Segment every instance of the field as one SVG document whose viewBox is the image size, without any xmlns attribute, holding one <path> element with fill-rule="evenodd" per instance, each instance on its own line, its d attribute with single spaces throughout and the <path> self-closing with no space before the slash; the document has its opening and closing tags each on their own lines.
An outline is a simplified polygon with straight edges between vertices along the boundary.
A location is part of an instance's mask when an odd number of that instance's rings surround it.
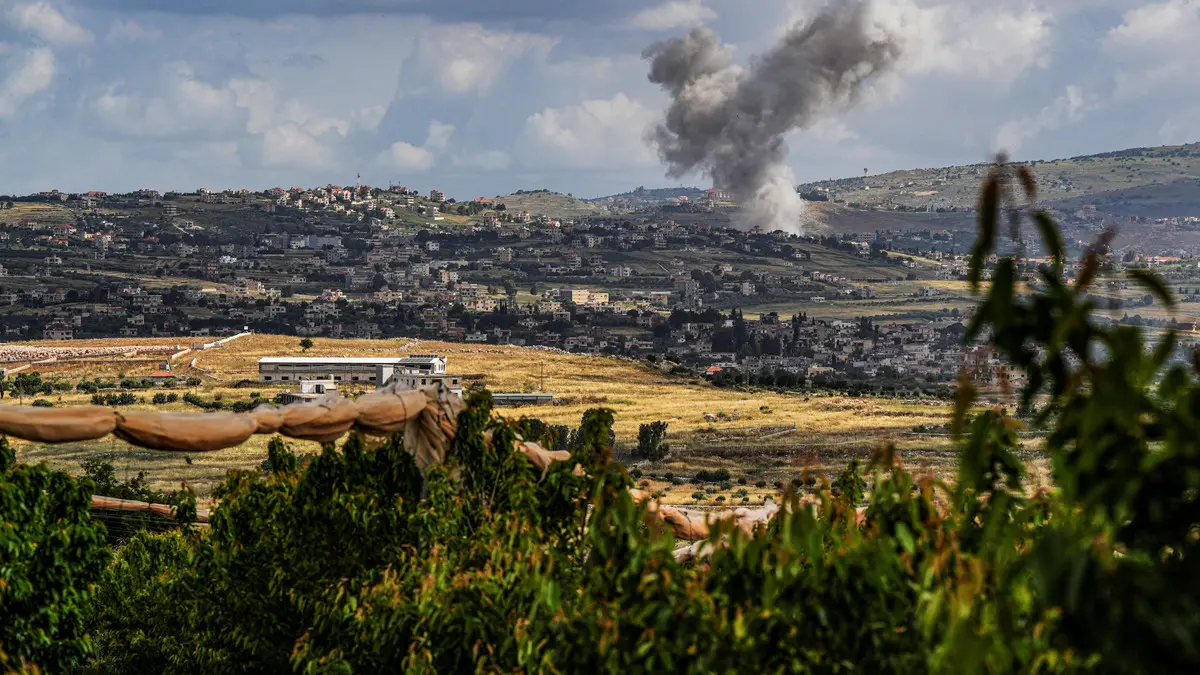
<svg viewBox="0 0 1200 675">
<path fill-rule="evenodd" d="M 309 356 L 356 356 L 437 353 L 447 355 L 451 373 L 482 375 L 491 391 L 536 391 L 540 387 L 556 396 L 554 405 L 497 409 L 506 417 L 534 416 L 549 423 L 576 426 L 586 409 L 603 405 L 616 411 L 616 434 L 622 457 L 635 445 L 639 424 L 663 420 L 669 423 L 669 442 L 677 449 L 666 463 L 646 468 L 647 473 L 691 475 L 700 468 L 728 468 L 735 476 L 775 484 L 798 476 L 807 467 L 834 474 L 852 457 L 863 459 L 890 441 L 919 465 L 943 476 L 955 463 L 946 434 L 917 434 L 915 428 L 945 423 L 951 410 L 946 402 L 738 392 L 716 388 L 701 381 L 669 376 L 645 364 L 609 358 L 565 354 L 515 347 L 471 347 L 459 344 L 404 340 L 316 340 Z M 189 457 L 137 449 L 112 438 L 85 444 L 37 447 L 27 443 L 17 444 L 22 461 L 45 461 L 62 469 L 77 470 L 83 458 L 101 453 L 122 473 L 148 472 L 156 487 L 171 488 L 186 480 L 204 495 L 231 469 L 255 467 L 264 457 L 268 437 L 255 437 L 241 447 Z M 174 362 L 177 375 L 201 377 L 203 384 L 191 389 L 178 384 L 175 392 L 193 391 L 205 399 L 248 400 L 252 391 L 269 400 L 281 387 L 238 382 L 255 379 L 257 358 L 269 355 L 301 355 L 297 338 L 253 334 L 218 349 L 189 353 Z M 46 379 L 76 383 L 81 378 L 143 377 L 158 367 L 156 358 L 139 360 L 108 358 L 66 361 L 32 367 Z M 86 404 L 91 397 L 73 392 L 46 397 L 57 405 Z M 68 347 L 121 344 L 120 339 L 31 344 Z M 133 407 L 166 410 L 197 410 L 181 402 L 162 406 L 139 404 Z M 174 340 L 138 339 L 136 344 L 175 344 Z M 314 452 L 318 446 L 297 441 L 297 446 Z M 706 422 L 706 412 L 726 421 Z M 148 399 L 154 390 L 138 394 Z"/>
<path fill-rule="evenodd" d="M 70 224 L 75 222 L 75 216 L 71 209 L 62 204 L 46 203 L 14 203 L 13 208 L 5 208 L 0 211 L 0 223 L 16 224 L 30 222 L 41 224 Z"/>
</svg>

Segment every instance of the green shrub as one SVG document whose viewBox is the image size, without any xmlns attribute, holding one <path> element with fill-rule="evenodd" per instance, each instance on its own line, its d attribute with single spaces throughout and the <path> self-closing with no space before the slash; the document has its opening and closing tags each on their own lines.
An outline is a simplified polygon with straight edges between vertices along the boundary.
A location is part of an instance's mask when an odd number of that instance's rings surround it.
<svg viewBox="0 0 1200 675">
<path fill-rule="evenodd" d="M 730 472 L 726 469 L 718 469 L 714 470 L 699 470 L 695 476 L 694 482 L 699 483 L 717 483 L 730 480 L 731 476 Z"/>
<path fill-rule="evenodd" d="M 866 482 L 861 475 L 858 461 L 853 459 L 838 476 L 834 483 L 834 487 L 852 504 L 857 504 L 863 501 L 866 491 Z"/>
<path fill-rule="evenodd" d="M 90 491 L 65 473 L 50 470 L 44 465 L 32 466 L 17 464 L 5 438 L 0 437 L 0 670 L 11 672 L 67 672 L 82 666 L 93 649 L 85 628 L 93 585 L 100 580 L 110 553 L 104 543 L 104 527 L 90 520 Z"/>
<path fill-rule="evenodd" d="M 639 426 L 637 455 L 641 459 L 652 461 L 662 461 L 669 453 L 669 445 L 664 441 L 668 426 L 667 422 L 658 421 L 641 425 Z"/>
</svg>

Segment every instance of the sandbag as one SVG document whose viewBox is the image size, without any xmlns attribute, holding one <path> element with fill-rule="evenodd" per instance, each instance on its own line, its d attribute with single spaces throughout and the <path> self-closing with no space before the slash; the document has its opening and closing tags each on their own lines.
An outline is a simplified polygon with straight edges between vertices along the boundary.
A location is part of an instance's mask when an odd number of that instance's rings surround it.
<svg viewBox="0 0 1200 675">
<path fill-rule="evenodd" d="M 425 397 L 424 409 L 418 414 L 406 421 L 404 432 L 404 447 L 413 457 L 422 472 L 432 465 L 444 463 L 448 449 L 455 435 L 457 417 L 463 406 L 461 398 L 450 394 L 448 390 L 440 385 L 436 387 L 427 387 L 418 391 Z"/>
<path fill-rule="evenodd" d="M 334 441 L 350 430 L 358 415 L 358 410 L 354 402 L 334 395 L 329 395 L 307 403 L 289 405 L 283 408 L 283 423 L 278 431 L 287 437 L 324 443 Z"/>
<path fill-rule="evenodd" d="M 570 458 L 570 452 L 566 451 L 547 451 L 535 442 L 525 441 L 517 443 L 517 447 L 533 465 L 542 470 L 543 475 L 547 472 L 551 464 L 556 461 L 563 461 Z"/>
<path fill-rule="evenodd" d="M 173 413 L 122 411 L 116 413 L 117 421 L 115 435 L 135 446 L 157 450 L 188 452 L 205 452 L 238 446 L 256 432 L 258 426 L 253 416 L 248 414 L 220 413 Z"/>
<path fill-rule="evenodd" d="M 374 393 L 361 396 L 354 402 L 358 412 L 355 427 L 366 433 L 373 435 L 388 436 L 404 429 L 408 420 L 420 414 L 427 404 L 427 397 L 422 391 L 410 390 L 398 394 L 384 393 Z"/>
<path fill-rule="evenodd" d="M 63 408 L 44 408 L 28 406 L 8 406 L 0 406 L 0 434 L 24 440 L 54 444 L 99 439 L 113 432 L 116 422 L 113 409 L 99 406 L 86 406 Z"/>
<path fill-rule="evenodd" d="M 255 420 L 257 426 L 255 434 L 273 434 L 278 432 L 283 425 L 284 413 L 282 409 L 270 405 L 264 404 L 256 407 L 249 413 Z"/>
<path fill-rule="evenodd" d="M 710 536 L 709 518 L 707 514 L 685 511 L 669 506 L 662 505 L 658 508 L 656 512 L 662 520 L 672 528 L 677 538 L 692 541 L 705 539 Z"/>
</svg>

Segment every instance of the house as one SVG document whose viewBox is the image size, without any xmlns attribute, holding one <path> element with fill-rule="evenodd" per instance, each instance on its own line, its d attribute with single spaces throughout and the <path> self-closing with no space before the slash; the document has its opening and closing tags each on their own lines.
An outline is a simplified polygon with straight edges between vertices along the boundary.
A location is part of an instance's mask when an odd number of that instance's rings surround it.
<svg viewBox="0 0 1200 675">
<path fill-rule="evenodd" d="M 300 382 L 300 390 L 296 392 L 289 390 L 282 392 L 278 395 L 280 403 L 287 404 L 317 399 L 329 394 L 336 394 L 338 390 L 337 382 L 331 380 L 305 380 Z"/>
<path fill-rule="evenodd" d="M 166 363 L 161 365 L 159 369 L 150 373 L 149 378 L 156 384 L 160 385 L 173 383 L 175 380 L 175 376 L 170 369 L 170 363 Z"/>
<path fill-rule="evenodd" d="M 49 340 L 73 340 L 73 329 L 64 324 L 53 324 L 48 326 L 44 330 L 44 339 Z"/>
</svg>

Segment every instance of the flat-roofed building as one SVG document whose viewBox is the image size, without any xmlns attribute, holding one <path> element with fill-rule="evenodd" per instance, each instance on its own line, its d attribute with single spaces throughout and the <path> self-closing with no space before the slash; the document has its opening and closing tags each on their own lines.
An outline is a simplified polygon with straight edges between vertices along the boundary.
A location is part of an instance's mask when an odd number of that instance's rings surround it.
<svg viewBox="0 0 1200 675">
<path fill-rule="evenodd" d="M 457 393 L 461 394 L 461 376 L 446 373 L 447 357 L 430 354 L 415 354 L 403 357 L 265 357 L 258 360 L 259 381 L 263 383 L 289 383 L 308 380 L 322 380 L 337 383 L 353 383 L 372 384 L 379 388 L 395 382 L 409 388 L 418 388 L 441 382 Z"/>
</svg>

